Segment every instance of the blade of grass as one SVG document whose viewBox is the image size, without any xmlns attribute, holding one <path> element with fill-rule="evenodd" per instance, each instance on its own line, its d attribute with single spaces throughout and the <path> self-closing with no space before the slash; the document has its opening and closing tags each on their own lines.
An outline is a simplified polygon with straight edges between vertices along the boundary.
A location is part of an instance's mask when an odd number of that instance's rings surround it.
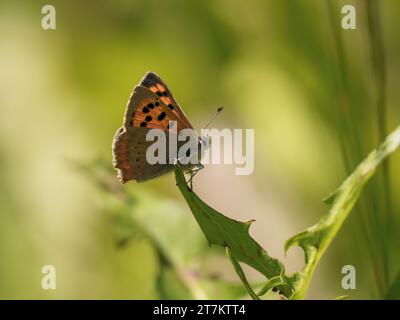
<svg viewBox="0 0 400 320">
<path fill-rule="evenodd" d="M 392 283 L 385 297 L 386 300 L 396 300 L 400 299 L 400 271 L 397 275 L 397 276 Z"/>
<path fill-rule="evenodd" d="M 376 109 L 378 132 L 379 141 L 383 139 L 387 133 L 387 128 L 386 83 L 386 66 L 384 49 L 379 10 L 379 6 L 377 0 L 367 0 L 366 3 L 367 23 L 369 32 L 371 56 L 375 85 L 377 89 Z M 384 199 L 383 203 L 385 214 L 385 219 L 382 232 L 383 242 L 386 243 L 390 229 L 392 217 L 392 206 L 390 180 L 390 162 L 388 161 L 383 164 L 382 176 L 383 184 L 383 189 L 381 193 Z M 383 271 L 385 289 L 389 286 L 389 272 L 388 253 L 384 245 L 383 254 L 384 255 L 383 264 L 384 273 Z"/>
</svg>

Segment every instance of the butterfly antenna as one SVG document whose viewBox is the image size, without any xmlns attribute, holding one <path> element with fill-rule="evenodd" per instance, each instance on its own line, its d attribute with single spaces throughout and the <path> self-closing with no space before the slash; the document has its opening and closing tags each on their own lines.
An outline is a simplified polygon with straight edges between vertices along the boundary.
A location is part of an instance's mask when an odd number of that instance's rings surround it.
<svg viewBox="0 0 400 320">
<path fill-rule="evenodd" d="M 211 118 L 207 123 L 205 127 L 203 128 L 206 129 L 209 127 L 209 126 L 218 115 L 222 110 L 223 112 L 223 107 L 219 107 Z"/>
</svg>

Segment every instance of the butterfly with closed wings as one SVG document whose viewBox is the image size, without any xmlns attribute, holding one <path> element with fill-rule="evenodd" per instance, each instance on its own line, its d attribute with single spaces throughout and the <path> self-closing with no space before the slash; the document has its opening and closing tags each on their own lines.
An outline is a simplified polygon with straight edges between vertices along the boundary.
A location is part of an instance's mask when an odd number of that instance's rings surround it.
<svg viewBox="0 0 400 320">
<path fill-rule="evenodd" d="M 132 180 L 139 182 L 149 180 L 169 172 L 174 169 L 174 166 L 179 159 L 175 159 L 174 163 L 159 164 L 161 163 L 151 164 L 146 160 L 146 152 L 152 141 L 146 141 L 146 136 L 150 129 L 159 129 L 163 131 L 167 134 L 170 134 L 172 125 L 176 124 L 176 130 L 177 134 L 184 129 L 193 129 L 193 127 L 174 98 L 166 85 L 159 76 L 152 72 L 148 72 L 141 81 L 135 88 L 128 102 L 125 113 L 123 125 L 117 132 L 113 141 L 113 165 L 118 171 L 118 177 L 122 183 Z M 190 184 L 195 173 L 203 167 L 200 162 L 201 154 L 208 146 L 209 141 L 208 137 L 198 137 L 194 130 L 192 130 L 193 134 L 198 142 L 198 153 L 193 155 L 187 154 L 188 157 L 195 157 L 198 161 L 194 165 L 192 161 L 182 167 L 185 171 L 191 173 Z M 223 109 L 221 107 L 218 112 Z"/>
</svg>

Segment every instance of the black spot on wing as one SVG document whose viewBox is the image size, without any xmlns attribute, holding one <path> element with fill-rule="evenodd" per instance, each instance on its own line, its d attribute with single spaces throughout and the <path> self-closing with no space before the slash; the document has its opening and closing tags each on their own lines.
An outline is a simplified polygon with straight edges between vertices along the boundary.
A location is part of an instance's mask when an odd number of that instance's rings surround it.
<svg viewBox="0 0 400 320">
<path fill-rule="evenodd" d="M 161 112 L 159 116 L 157 117 L 158 121 L 162 121 L 166 116 L 166 113 L 165 112 Z"/>
</svg>

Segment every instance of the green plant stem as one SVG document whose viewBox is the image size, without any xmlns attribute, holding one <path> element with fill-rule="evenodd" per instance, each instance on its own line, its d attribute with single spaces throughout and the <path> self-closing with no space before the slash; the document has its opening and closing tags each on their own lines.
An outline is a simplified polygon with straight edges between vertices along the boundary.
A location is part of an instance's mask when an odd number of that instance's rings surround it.
<svg viewBox="0 0 400 320">
<path fill-rule="evenodd" d="M 340 78 L 338 82 L 338 95 L 337 110 L 338 118 L 336 122 L 339 128 L 339 139 L 343 158 L 347 174 L 349 175 L 353 166 L 359 162 L 363 154 L 358 133 L 357 126 L 359 122 L 352 119 L 358 119 L 357 115 L 352 114 L 349 104 L 352 94 L 349 78 L 349 71 L 342 34 L 340 26 L 340 11 L 333 1 L 327 0 L 326 2 L 334 41 L 334 45 Z M 376 194 L 370 190 L 366 190 L 365 195 L 359 205 L 358 210 L 360 213 L 358 217 L 360 229 L 367 243 L 367 250 L 370 258 L 372 269 L 376 282 L 376 286 L 380 296 L 384 295 L 385 287 L 385 281 L 387 254 L 385 244 L 383 237 L 376 237 L 377 229 L 381 233 L 379 218 L 376 214 L 378 205 L 379 201 L 376 198 Z M 383 141 L 385 134 L 381 134 L 379 141 Z M 386 170 L 384 165 L 384 175 Z M 374 239 L 378 239 L 377 243 Z M 387 194 L 385 191 L 385 198 Z"/>
<path fill-rule="evenodd" d="M 373 175 L 377 167 L 385 158 L 396 150 L 400 145 L 400 125 L 396 130 L 392 132 L 377 149 L 371 152 L 368 156 L 344 182 L 340 186 L 335 193 L 331 196 L 333 203 L 329 213 L 321 218 L 317 224 L 289 239 L 285 245 L 285 252 L 294 245 L 300 246 L 305 251 L 305 265 L 302 271 L 296 274 L 293 285 L 295 289 L 291 299 L 303 299 L 306 293 L 315 270 L 322 256 L 334 238 L 348 216 L 351 210 L 354 206 L 365 184 Z"/>
<path fill-rule="evenodd" d="M 226 253 L 230 260 L 235 270 L 242 282 L 249 294 L 253 300 L 261 300 L 253 290 L 248 282 L 246 277 L 238 261 L 234 256 L 229 248 L 230 247 L 226 247 Z"/>
</svg>

